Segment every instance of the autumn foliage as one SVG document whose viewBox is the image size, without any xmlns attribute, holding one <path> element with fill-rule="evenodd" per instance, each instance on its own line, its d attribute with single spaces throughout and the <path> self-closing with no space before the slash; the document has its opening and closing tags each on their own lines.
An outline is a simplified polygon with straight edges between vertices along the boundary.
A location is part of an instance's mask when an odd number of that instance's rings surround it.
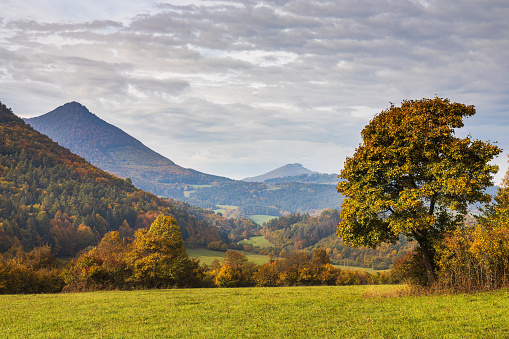
<svg viewBox="0 0 509 339">
<path fill-rule="evenodd" d="M 356 150 L 354 155 L 346 160 L 344 168 L 341 172 L 337 190 L 346 197 L 342 205 L 341 218 L 337 234 L 345 241 L 357 246 L 362 245 L 374 247 L 384 242 L 395 242 L 399 234 L 417 240 L 429 283 L 434 283 L 436 265 L 434 249 L 436 243 L 442 240 L 446 234 L 462 226 L 468 205 L 477 202 L 489 202 L 489 196 L 484 192 L 485 188 L 492 185 L 492 175 L 499 169 L 489 162 L 502 151 L 495 145 L 468 137 L 462 138 L 455 137 L 455 129 L 463 127 L 463 119 L 475 114 L 475 107 L 457 103 L 437 97 L 433 99 L 411 100 L 403 102 L 400 107 L 393 106 L 374 117 L 361 133 L 363 142 Z"/>
</svg>

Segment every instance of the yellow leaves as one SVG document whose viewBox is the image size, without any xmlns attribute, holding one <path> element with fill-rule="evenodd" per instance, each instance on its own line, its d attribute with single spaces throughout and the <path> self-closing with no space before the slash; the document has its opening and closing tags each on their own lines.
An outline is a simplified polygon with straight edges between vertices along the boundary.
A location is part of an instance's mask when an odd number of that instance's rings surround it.
<svg viewBox="0 0 509 339">
<path fill-rule="evenodd" d="M 337 189 L 346 198 L 342 206 L 341 219 L 337 233 L 350 243 L 370 245 L 385 241 L 399 232 L 408 233 L 416 229 L 431 229 L 443 232 L 460 220 L 446 210 L 450 207 L 462 212 L 468 202 L 487 200 L 482 191 L 491 184 L 491 177 L 496 167 L 486 164 L 500 153 L 500 148 L 478 140 L 472 141 L 470 137 L 461 139 L 454 136 L 454 128 L 463 126 L 462 118 L 475 114 L 474 107 L 456 103 L 450 103 L 448 99 L 437 98 L 405 101 L 399 107 L 392 106 L 372 119 L 362 132 L 363 142 L 352 157 L 348 158 L 340 175 L 341 180 Z M 391 211 L 387 217 L 381 218 L 379 213 Z"/>
</svg>

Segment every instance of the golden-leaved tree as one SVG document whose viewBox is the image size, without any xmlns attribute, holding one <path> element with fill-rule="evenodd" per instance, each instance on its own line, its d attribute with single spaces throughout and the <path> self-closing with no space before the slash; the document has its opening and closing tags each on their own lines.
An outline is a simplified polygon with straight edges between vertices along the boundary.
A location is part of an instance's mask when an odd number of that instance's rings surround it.
<svg viewBox="0 0 509 339">
<path fill-rule="evenodd" d="M 146 288 L 165 288 L 177 286 L 186 286 L 193 285 L 188 273 L 199 270 L 198 263 L 189 259 L 185 250 L 180 229 L 174 218 L 160 214 L 152 224 L 149 230 L 145 229 L 139 229 L 135 234 L 135 239 L 133 243 L 131 252 L 127 256 L 127 265 L 133 269 L 133 274 L 132 278 L 135 286 L 137 285 Z"/>
<path fill-rule="evenodd" d="M 498 170 L 497 166 L 488 163 L 502 151 L 495 145 L 468 137 L 462 138 L 456 137 L 454 129 L 464 127 L 463 118 L 476 114 L 474 107 L 436 97 L 429 99 L 404 101 L 399 108 L 393 105 L 373 118 L 361 133 L 363 140 L 352 157 L 348 158 L 340 175 L 341 180 L 337 189 L 346 198 L 342 204 L 341 221 L 338 226 L 337 234 L 347 242 L 357 246 L 362 245 L 374 247 L 384 242 L 396 242 L 399 233 L 417 240 L 427 273 L 428 283 L 435 282 L 435 267 L 433 255 L 433 244 L 442 239 L 443 235 L 462 224 L 469 203 L 488 202 L 491 198 L 483 191 L 492 184 L 492 175 Z"/>
</svg>

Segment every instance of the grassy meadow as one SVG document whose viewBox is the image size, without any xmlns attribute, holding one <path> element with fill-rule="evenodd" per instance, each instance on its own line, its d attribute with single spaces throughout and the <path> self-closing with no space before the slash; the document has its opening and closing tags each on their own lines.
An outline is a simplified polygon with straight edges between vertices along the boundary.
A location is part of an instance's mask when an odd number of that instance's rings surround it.
<svg viewBox="0 0 509 339">
<path fill-rule="evenodd" d="M 187 253 L 190 258 L 194 258 L 195 257 L 199 259 L 201 264 L 207 264 L 207 265 L 211 264 L 213 260 L 217 259 L 222 262 L 225 255 L 225 252 L 215 251 L 203 248 L 197 248 L 195 249 L 186 249 Z M 255 253 L 239 251 L 244 253 L 248 259 L 248 260 L 253 262 L 259 265 L 263 264 L 269 261 L 268 256 Z"/>
<path fill-rule="evenodd" d="M 254 246 L 257 246 L 262 248 L 274 246 L 268 240 L 263 237 L 265 236 L 252 236 L 254 237 L 250 237 L 249 240 L 242 240 L 237 243 L 245 243 L 250 244 Z"/>
<path fill-rule="evenodd" d="M 0 295 L 0 333 L 7 338 L 228 338 L 509 338 L 509 293 L 507 289 L 494 292 L 471 294 L 395 297 L 404 286 L 349 286 L 345 287 L 311 287 L 155 290 L 126 292 L 121 291 L 39 295 Z"/>
<path fill-rule="evenodd" d="M 250 215 L 249 218 L 255 222 L 260 225 L 263 225 L 263 223 L 267 222 L 273 219 L 277 218 L 277 216 L 265 215 Z"/>
</svg>

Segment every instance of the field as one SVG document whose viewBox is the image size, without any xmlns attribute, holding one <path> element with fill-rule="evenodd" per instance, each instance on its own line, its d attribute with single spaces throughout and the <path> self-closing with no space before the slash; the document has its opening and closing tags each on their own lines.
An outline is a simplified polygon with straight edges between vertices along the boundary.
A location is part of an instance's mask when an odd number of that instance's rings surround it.
<svg viewBox="0 0 509 339">
<path fill-rule="evenodd" d="M 218 209 L 212 210 L 216 213 L 225 213 L 229 210 L 234 210 L 238 209 L 238 206 L 226 205 L 216 205 L 220 208 Z"/>
<path fill-rule="evenodd" d="M 254 246 L 258 246 L 262 248 L 269 247 L 273 246 L 269 241 L 262 236 L 255 236 L 253 237 L 252 237 L 248 240 L 243 240 L 238 242 L 240 243 L 244 243 L 251 244 Z"/>
<path fill-rule="evenodd" d="M 121 291 L 48 295 L 0 295 L 0 333 L 7 338 L 281 338 L 509 338 L 509 294 L 507 290 L 487 293 L 433 296 L 381 297 L 379 295 L 392 294 L 403 286 L 356 286 L 352 287 L 313 287 L 267 288 L 155 290 L 128 292 Z"/>
<path fill-rule="evenodd" d="M 277 216 L 265 215 L 250 215 L 249 218 L 255 222 L 260 225 L 273 219 L 277 218 Z"/>
<path fill-rule="evenodd" d="M 224 252 L 216 251 L 211 250 L 203 248 L 199 248 L 197 249 L 186 249 L 187 253 L 190 258 L 197 257 L 200 261 L 201 264 L 205 264 L 209 265 L 213 260 L 217 259 L 221 262 L 223 262 Z M 247 252 L 243 252 L 249 260 L 259 265 L 263 264 L 269 261 L 268 256 L 254 253 Z"/>
<path fill-rule="evenodd" d="M 217 259 L 221 262 L 223 262 L 224 252 L 210 250 L 205 248 L 198 248 L 194 249 L 186 249 L 187 253 L 190 258 L 197 257 L 200 261 L 201 264 L 205 264 L 210 265 L 213 260 Z M 257 253 L 245 252 L 241 251 L 245 254 L 249 261 L 251 261 L 259 265 L 263 264 L 269 261 L 269 257 L 265 255 L 255 254 Z M 257 237 L 253 237 L 245 242 L 251 243 L 256 246 L 264 247 L 271 246 L 270 242 L 262 236 Z M 372 270 L 371 268 L 357 267 L 353 266 L 333 265 L 336 267 L 347 270 L 361 270 L 366 271 L 373 274 L 374 273 L 381 272 L 383 271 L 377 270 Z M 241 241 L 241 243 L 245 241 Z"/>
</svg>

